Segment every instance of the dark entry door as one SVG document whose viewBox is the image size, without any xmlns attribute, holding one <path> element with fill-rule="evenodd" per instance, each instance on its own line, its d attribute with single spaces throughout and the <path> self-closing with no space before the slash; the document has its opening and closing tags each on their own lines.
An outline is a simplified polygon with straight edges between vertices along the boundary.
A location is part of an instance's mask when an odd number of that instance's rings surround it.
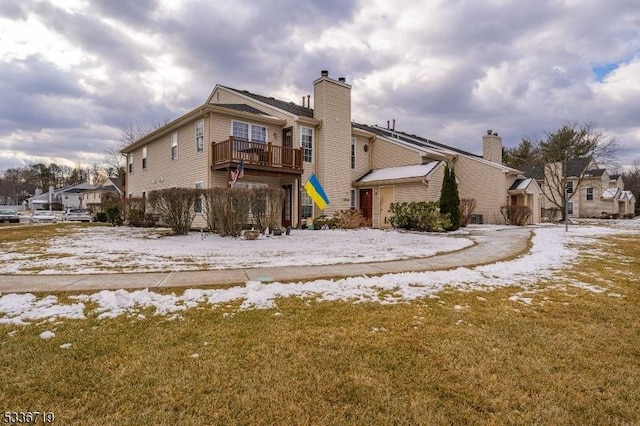
<svg viewBox="0 0 640 426">
<path fill-rule="evenodd" d="M 282 138 L 283 136 L 282 142 L 283 148 L 283 165 L 292 166 L 294 156 L 293 155 L 293 130 L 290 126 L 290 128 L 283 129 Z"/>
<path fill-rule="evenodd" d="M 283 227 L 288 227 L 292 225 L 292 185 L 285 185 L 281 188 L 283 188 L 285 192 L 285 197 L 283 201 L 282 218 L 282 223 Z"/>
<path fill-rule="evenodd" d="M 366 189 L 359 189 L 359 207 L 362 214 L 365 220 L 366 220 L 369 226 L 372 222 L 373 200 L 373 191 L 370 187 Z"/>
</svg>

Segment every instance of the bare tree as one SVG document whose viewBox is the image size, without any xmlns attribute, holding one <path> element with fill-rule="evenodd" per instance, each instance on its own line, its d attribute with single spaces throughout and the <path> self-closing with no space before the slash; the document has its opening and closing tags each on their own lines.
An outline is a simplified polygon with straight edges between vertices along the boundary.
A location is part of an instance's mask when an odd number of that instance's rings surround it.
<svg viewBox="0 0 640 426">
<path fill-rule="evenodd" d="M 567 123 L 560 128 L 553 132 L 545 134 L 545 138 L 539 142 L 540 160 L 544 164 L 545 184 L 542 189 L 544 194 L 549 201 L 563 213 L 563 219 L 566 219 L 566 206 L 570 199 L 578 193 L 589 171 L 593 169 L 592 162 L 609 164 L 615 161 L 619 151 L 619 146 L 614 138 L 607 137 L 603 131 L 599 130 L 592 124 Z M 573 191 L 566 191 L 570 177 L 573 184 Z M 580 163 L 575 160 L 586 160 Z M 576 164 L 580 167 L 569 167 Z"/>
<path fill-rule="evenodd" d="M 105 167 L 105 172 L 107 176 L 115 176 L 119 177 L 124 175 L 126 170 L 126 161 L 124 156 L 122 155 L 121 150 L 134 143 L 154 130 L 158 128 L 162 127 L 170 122 L 170 117 L 165 118 L 156 123 L 155 121 L 150 128 L 143 127 L 136 121 L 131 121 L 127 124 L 122 124 L 119 140 L 114 142 L 105 150 L 106 154 L 104 161 Z"/>
</svg>

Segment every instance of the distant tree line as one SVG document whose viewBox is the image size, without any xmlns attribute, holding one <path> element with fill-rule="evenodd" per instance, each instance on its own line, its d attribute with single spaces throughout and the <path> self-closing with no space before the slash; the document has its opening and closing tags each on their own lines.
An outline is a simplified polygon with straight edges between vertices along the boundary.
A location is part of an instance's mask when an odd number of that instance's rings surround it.
<svg viewBox="0 0 640 426">
<path fill-rule="evenodd" d="M 96 165 L 92 167 L 83 167 L 79 165 L 72 167 L 65 165 L 37 163 L 25 166 L 10 168 L 0 172 L 0 204 L 6 204 L 17 205 L 22 204 L 25 200 L 34 195 L 38 188 L 46 193 L 51 185 L 54 189 L 58 189 L 82 183 L 90 183 L 96 185 L 102 184 L 107 179 L 104 170 Z"/>
</svg>

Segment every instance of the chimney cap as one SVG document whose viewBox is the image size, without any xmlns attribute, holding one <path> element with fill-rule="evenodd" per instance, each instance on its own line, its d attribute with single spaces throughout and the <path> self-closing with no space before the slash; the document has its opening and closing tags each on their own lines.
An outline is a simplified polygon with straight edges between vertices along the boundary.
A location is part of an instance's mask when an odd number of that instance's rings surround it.
<svg viewBox="0 0 640 426">
<path fill-rule="evenodd" d="M 328 77 L 329 73 L 329 71 L 327 70 L 322 70 L 321 73 L 321 77 Z"/>
<path fill-rule="evenodd" d="M 491 129 L 487 130 L 487 135 L 492 135 L 493 133 Z"/>
<path fill-rule="evenodd" d="M 345 77 L 341 77 L 337 80 L 340 82 L 345 83 L 346 81 Z"/>
</svg>

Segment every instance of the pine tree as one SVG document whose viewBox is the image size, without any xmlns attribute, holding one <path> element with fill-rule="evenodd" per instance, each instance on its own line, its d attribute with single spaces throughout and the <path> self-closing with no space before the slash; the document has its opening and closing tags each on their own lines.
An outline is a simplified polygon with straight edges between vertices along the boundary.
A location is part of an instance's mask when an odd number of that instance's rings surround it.
<svg viewBox="0 0 640 426">
<path fill-rule="evenodd" d="M 461 225 L 461 219 L 462 217 L 460 209 L 460 200 L 454 170 L 450 169 L 448 165 L 445 165 L 445 169 L 440 200 L 440 212 L 444 214 L 449 213 L 452 226 L 446 230 L 449 231 L 453 231 L 459 229 Z"/>
</svg>

